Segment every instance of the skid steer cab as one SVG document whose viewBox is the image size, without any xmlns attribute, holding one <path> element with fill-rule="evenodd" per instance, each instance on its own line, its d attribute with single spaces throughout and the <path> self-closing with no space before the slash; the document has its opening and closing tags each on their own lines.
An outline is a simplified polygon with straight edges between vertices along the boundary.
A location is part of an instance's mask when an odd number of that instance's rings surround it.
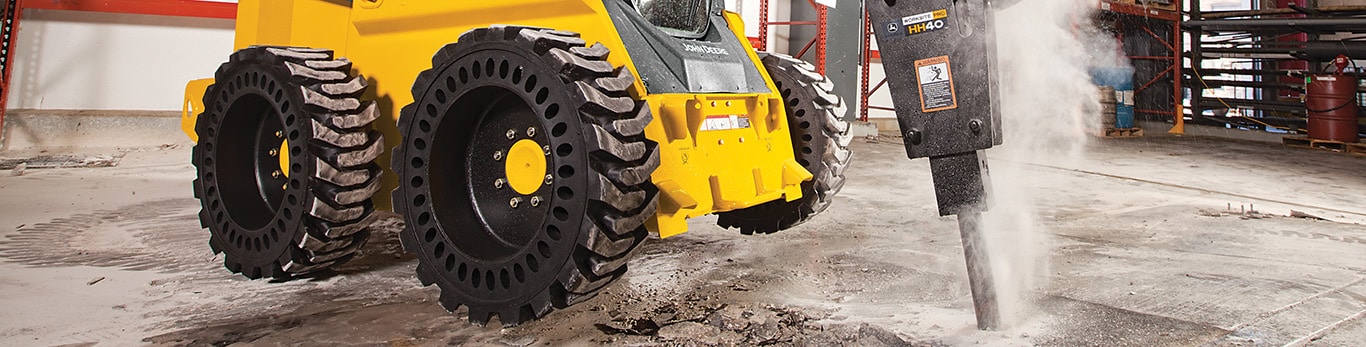
<svg viewBox="0 0 1366 347">
<path fill-rule="evenodd" d="M 194 140 L 195 194 L 201 201 L 200 221 L 211 233 L 209 244 L 229 270 L 253 278 L 287 278 L 319 272 L 358 256 L 378 216 L 398 216 L 405 222 L 400 237 L 404 248 L 418 256 L 417 279 L 441 289 L 440 302 L 450 311 L 467 306 L 470 322 L 483 325 L 495 317 L 504 325 L 515 325 L 590 298 L 625 273 L 628 259 L 652 232 L 666 238 L 686 232 L 688 218 L 718 213 L 720 225 L 746 234 L 775 232 L 797 226 L 827 208 L 843 184 L 850 158 L 844 103 L 831 93 L 832 84 L 807 63 L 784 55 L 755 53 L 744 37 L 740 17 L 710 0 L 505 0 L 501 1 L 393 0 L 241 0 L 236 31 L 236 50 L 211 78 L 189 83 L 183 127 Z"/>
</svg>

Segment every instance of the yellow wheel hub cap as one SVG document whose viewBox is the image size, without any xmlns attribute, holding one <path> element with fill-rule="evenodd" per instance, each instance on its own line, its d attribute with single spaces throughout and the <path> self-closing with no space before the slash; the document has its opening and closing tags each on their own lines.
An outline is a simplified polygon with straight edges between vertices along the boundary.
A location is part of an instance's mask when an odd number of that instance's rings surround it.
<svg viewBox="0 0 1366 347">
<path fill-rule="evenodd" d="M 505 166 L 508 183 L 518 193 L 524 195 L 530 195 L 538 191 L 545 180 L 547 164 L 547 160 L 542 148 L 533 140 L 523 139 L 513 145 L 506 158 Z"/>
<path fill-rule="evenodd" d="M 282 141 L 281 145 L 278 151 L 278 155 L 281 172 L 285 178 L 289 177 L 290 173 L 290 157 L 289 153 L 288 140 L 284 140 L 286 141 Z"/>
</svg>

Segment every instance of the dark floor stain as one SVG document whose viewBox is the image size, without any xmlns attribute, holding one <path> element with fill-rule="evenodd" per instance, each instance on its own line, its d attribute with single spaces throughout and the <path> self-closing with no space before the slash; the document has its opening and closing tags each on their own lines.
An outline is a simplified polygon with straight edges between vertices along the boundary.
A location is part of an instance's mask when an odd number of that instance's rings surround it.
<svg viewBox="0 0 1366 347">
<path fill-rule="evenodd" d="M 200 227 L 197 216 L 200 206 L 196 199 L 183 198 L 157 201 L 55 219 L 48 222 L 18 228 L 17 233 L 0 240 L 0 257 L 21 264 L 38 267 L 95 266 L 137 271 L 150 270 L 166 273 L 211 269 L 218 270 L 222 265 L 208 247 L 209 231 Z M 401 250 L 396 232 L 402 228 L 402 221 L 394 218 L 382 218 L 372 226 L 372 236 L 360 255 L 346 264 L 336 267 L 334 272 L 324 272 L 323 279 L 329 274 L 347 274 L 367 272 L 399 265 L 414 258 Z"/>
<path fill-rule="evenodd" d="M 198 202 L 189 198 L 156 201 L 71 216 L 21 228 L 14 234 L 0 240 L 0 257 L 21 264 L 37 267 L 95 266 L 141 271 L 150 270 L 166 273 L 196 270 L 219 265 L 212 261 L 212 255 L 207 244 L 209 233 L 200 227 L 197 220 Z"/>
<path fill-rule="evenodd" d="M 1052 337 L 1034 341 L 1038 344 L 1049 346 L 1198 346 L 1227 334 L 1229 331 L 1204 324 L 1185 321 L 1172 318 L 1138 312 L 1057 296 L 1049 296 L 1037 305 L 1043 311 L 1067 314 L 1059 317 L 1054 323 Z"/>
</svg>

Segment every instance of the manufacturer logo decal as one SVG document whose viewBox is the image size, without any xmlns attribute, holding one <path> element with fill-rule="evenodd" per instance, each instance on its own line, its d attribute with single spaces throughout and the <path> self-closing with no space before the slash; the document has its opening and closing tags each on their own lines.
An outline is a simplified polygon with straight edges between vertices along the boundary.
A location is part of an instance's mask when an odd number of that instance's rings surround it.
<svg viewBox="0 0 1366 347">
<path fill-rule="evenodd" d="M 706 46 L 693 44 L 684 43 L 683 46 L 685 51 L 693 53 L 728 56 L 730 55 L 729 51 L 723 48 Z"/>
<path fill-rule="evenodd" d="M 947 26 L 947 9 L 943 9 L 935 11 L 928 12 L 903 18 L 900 25 L 906 27 L 906 35 L 913 35 L 942 29 Z"/>
</svg>

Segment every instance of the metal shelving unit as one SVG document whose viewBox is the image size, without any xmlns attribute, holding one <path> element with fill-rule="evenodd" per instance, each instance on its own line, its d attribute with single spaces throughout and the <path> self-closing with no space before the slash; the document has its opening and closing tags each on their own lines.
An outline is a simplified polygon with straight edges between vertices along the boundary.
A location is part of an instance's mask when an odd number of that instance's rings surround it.
<svg viewBox="0 0 1366 347">
<path fill-rule="evenodd" d="M 1172 133 L 1184 132 L 1184 119 L 1182 112 L 1183 87 L 1181 81 L 1183 41 L 1181 29 L 1182 15 L 1174 10 L 1181 8 L 1182 2 L 1178 0 L 1163 8 L 1150 7 L 1122 2 L 1101 1 L 1099 5 L 1100 11 L 1095 17 L 1097 24 L 1114 34 L 1134 68 L 1135 118 L 1142 120 L 1170 122 L 1174 125 Z"/>
<path fill-rule="evenodd" d="M 1207 12 L 1200 10 L 1200 0 L 1192 0 L 1190 18 L 1183 26 L 1194 42 L 1190 47 L 1191 68 L 1185 78 L 1190 89 L 1190 116 L 1193 122 L 1201 124 L 1259 130 L 1277 129 L 1284 132 L 1299 133 L 1306 124 L 1306 111 L 1302 98 L 1305 74 L 1322 73 L 1329 61 L 1341 53 L 1357 59 L 1366 59 L 1366 6 L 1303 7 L 1292 4 L 1284 8 Z M 1229 58 L 1242 60 L 1236 67 L 1204 67 L 1206 60 Z M 1220 96 L 1206 95 L 1206 90 L 1232 87 L 1234 94 Z"/>
<path fill-rule="evenodd" d="M 1182 17 L 1179 12 L 1121 2 L 1099 1 L 1097 19 L 1111 28 L 1124 45 L 1126 53 L 1136 66 L 1135 87 L 1138 113 L 1146 115 L 1151 119 L 1173 121 L 1177 126 L 1173 130 L 1180 133 L 1183 123 L 1181 115 L 1182 81 L 1178 78 L 1182 73 L 1182 38 L 1180 27 Z M 873 34 L 871 24 L 865 20 L 863 37 L 864 43 L 863 64 L 865 68 L 861 75 L 860 102 L 860 121 L 867 121 L 871 110 L 894 111 L 892 107 L 869 104 L 871 96 L 886 85 L 885 78 L 874 83 L 867 67 L 881 59 L 879 52 L 872 48 Z M 1180 8 L 1181 0 L 1175 0 L 1172 8 Z"/>
<path fill-rule="evenodd" d="M 860 105 L 859 121 L 866 122 L 869 120 L 869 114 L 871 110 L 878 110 L 895 112 L 895 108 L 888 106 L 875 106 L 869 104 L 872 95 L 888 84 L 885 77 L 880 80 L 877 85 L 870 88 L 871 76 L 871 65 L 875 60 L 881 62 L 881 53 L 872 47 L 872 43 L 875 41 L 873 29 L 865 13 L 863 23 L 863 32 L 862 37 L 864 49 L 862 53 L 862 66 L 860 74 L 860 80 L 861 82 L 859 91 Z"/>
<path fill-rule="evenodd" d="M 802 59 L 814 48 L 815 52 L 815 63 L 818 72 L 824 74 L 826 70 L 826 41 L 828 30 L 828 8 L 811 0 L 806 1 L 816 10 L 817 18 L 813 21 L 771 21 L 769 17 L 770 0 L 759 0 L 759 36 L 749 38 L 755 49 L 759 51 L 768 51 L 767 46 L 769 35 L 769 28 L 775 26 L 815 26 L 817 30 L 815 37 L 793 56 Z"/>
</svg>

